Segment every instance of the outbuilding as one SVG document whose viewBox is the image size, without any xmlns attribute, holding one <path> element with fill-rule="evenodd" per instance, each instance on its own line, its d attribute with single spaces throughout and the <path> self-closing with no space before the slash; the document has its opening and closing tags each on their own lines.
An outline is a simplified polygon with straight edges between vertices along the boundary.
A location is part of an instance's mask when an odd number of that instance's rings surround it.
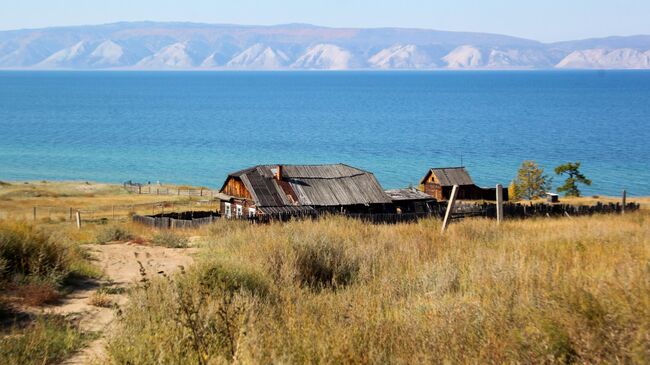
<svg viewBox="0 0 650 365">
<path fill-rule="evenodd" d="M 458 185 L 459 187 L 457 198 L 463 200 L 496 200 L 496 188 L 483 188 L 476 185 L 465 168 L 466 167 L 445 167 L 441 168 L 431 168 L 420 181 L 420 190 L 440 201 L 444 201 L 449 199 L 454 185 Z M 503 196 L 504 200 L 508 200 L 508 193 L 507 189 L 503 189 Z"/>
</svg>

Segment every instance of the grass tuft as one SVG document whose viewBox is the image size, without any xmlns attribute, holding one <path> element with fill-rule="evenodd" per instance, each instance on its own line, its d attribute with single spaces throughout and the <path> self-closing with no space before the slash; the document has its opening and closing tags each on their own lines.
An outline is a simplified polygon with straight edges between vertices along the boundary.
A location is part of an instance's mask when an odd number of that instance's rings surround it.
<svg viewBox="0 0 650 365">
<path fill-rule="evenodd" d="M 184 248 L 188 247 L 189 240 L 185 237 L 177 234 L 173 232 L 165 230 L 159 232 L 154 235 L 151 241 L 152 244 L 169 248 Z"/>
<path fill-rule="evenodd" d="M 133 234 L 125 228 L 117 225 L 112 225 L 101 228 L 97 233 L 96 236 L 96 242 L 100 244 L 105 244 L 111 242 L 121 241 L 125 241 L 129 240 L 133 238 Z"/>
</svg>

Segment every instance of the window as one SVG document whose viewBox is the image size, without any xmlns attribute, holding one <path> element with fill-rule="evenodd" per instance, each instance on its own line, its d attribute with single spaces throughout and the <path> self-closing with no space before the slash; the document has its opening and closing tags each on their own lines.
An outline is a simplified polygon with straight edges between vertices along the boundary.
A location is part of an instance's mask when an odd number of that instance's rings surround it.
<svg viewBox="0 0 650 365">
<path fill-rule="evenodd" d="M 243 207 L 241 205 L 237 204 L 236 207 L 236 218 L 241 218 L 243 215 Z"/>
<path fill-rule="evenodd" d="M 248 217 L 250 218 L 254 218 L 256 213 L 256 209 L 254 208 L 248 208 Z"/>
<path fill-rule="evenodd" d="M 224 216 L 227 218 L 231 218 L 232 214 L 231 208 L 231 204 L 229 203 L 224 203 Z"/>
</svg>

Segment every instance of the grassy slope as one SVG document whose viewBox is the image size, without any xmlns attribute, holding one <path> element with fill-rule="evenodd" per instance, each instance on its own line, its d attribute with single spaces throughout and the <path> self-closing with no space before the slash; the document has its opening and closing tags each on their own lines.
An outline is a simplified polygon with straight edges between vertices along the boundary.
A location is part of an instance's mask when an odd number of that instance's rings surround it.
<svg viewBox="0 0 650 365">
<path fill-rule="evenodd" d="M 132 305 L 126 308 L 118 331 L 108 349 L 115 363 L 186 363 L 236 360 L 243 363 L 438 363 L 446 360 L 455 363 L 598 363 L 605 362 L 646 363 L 650 360 L 650 270 L 650 214 L 644 211 L 624 216 L 599 216 L 570 219 L 542 219 L 507 222 L 500 227 L 487 220 L 469 220 L 453 225 L 446 235 L 439 234 L 439 221 L 428 220 L 412 225 L 374 226 L 338 218 L 309 222 L 294 222 L 286 225 L 252 226 L 216 225 L 205 243 L 203 263 L 171 282 L 165 279 L 151 281 L 133 293 Z"/>
</svg>

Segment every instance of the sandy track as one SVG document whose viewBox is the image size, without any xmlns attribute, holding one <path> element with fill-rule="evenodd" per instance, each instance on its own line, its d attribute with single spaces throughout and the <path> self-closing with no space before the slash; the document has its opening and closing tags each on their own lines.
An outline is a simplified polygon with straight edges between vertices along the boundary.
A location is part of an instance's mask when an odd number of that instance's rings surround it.
<svg viewBox="0 0 650 365">
<path fill-rule="evenodd" d="M 82 287 L 66 297 L 59 306 L 49 308 L 47 312 L 70 315 L 78 321 L 80 328 L 84 331 L 92 331 L 100 334 L 99 338 L 93 341 L 84 349 L 67 360 L 62 364 L 91 364 L 104 363 L 105 353 L 106 335 L 111 329 L 117 309 L 96 307 L 89 304 L 89 299 L 100 284 L 118 288 L 126 288 L 133 285 L 140 279 L 140 268 L 138 261 L 142 263 L 150 277 L 155 275 L 159 272 L 171 273 L 177 270 L 182 266 L 187 268 L 193 261 L 192 255 L 197 250 L 193 248 L 177 249 L 123 243 L 103 245 L 90 245 L 84 246 L 89 250 L 96 262 L 104 271 L 104 279 L 99 281 L 83 283 Z M 111 300 L 121 306 L 127 302 L 127 296 L 123 294 L 111 295 Z"/>
</svg>

